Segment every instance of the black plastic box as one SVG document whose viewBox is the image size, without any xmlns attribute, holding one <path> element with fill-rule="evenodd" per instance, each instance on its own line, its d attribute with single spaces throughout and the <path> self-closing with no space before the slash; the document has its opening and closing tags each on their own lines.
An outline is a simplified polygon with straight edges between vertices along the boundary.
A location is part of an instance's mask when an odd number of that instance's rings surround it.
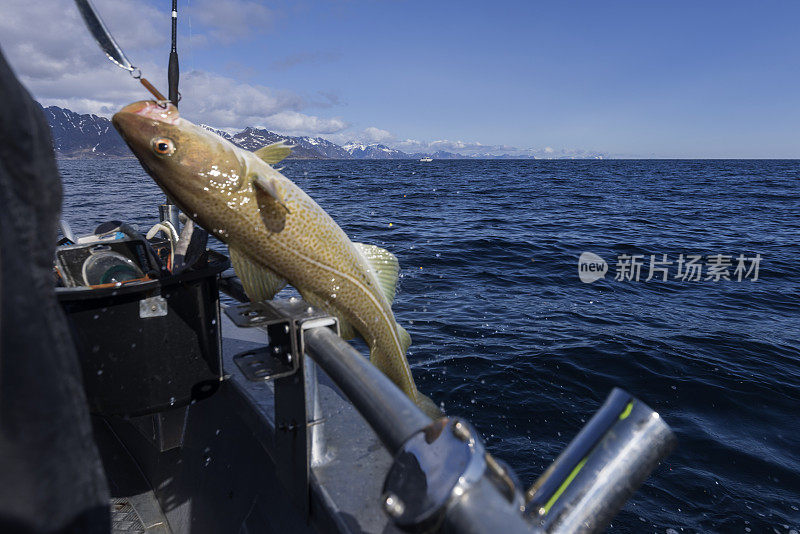
<svg viewBox="0 0 800 534">
<path fill-rule="evenodd" d="M 182 406 L 211 395 L 218 389 L 222 376 L 218 275 L 229 266 L 228 258 L 210 251 L 210 261 L 205 267 L 158 280 L 131 282 L 116 287 L 100 288 L 56 288 L 58 298 L 67 316 L 82 366 L 84 384 L 91 412 L 102 415 L 143 415 Z"/>
</svg>

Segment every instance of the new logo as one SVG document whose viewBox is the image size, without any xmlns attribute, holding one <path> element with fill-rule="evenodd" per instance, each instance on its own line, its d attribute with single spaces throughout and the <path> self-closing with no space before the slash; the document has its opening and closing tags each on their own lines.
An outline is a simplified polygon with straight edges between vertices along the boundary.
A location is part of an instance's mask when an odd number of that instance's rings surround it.
<svg viewBox="0 0 800 534">
<path fill-rule="evenodd" d="M 580 280 L 585 283 L 591 283 L 604 277 L 608 270 L 608 265 L 604 259 L 594 253 L 588 252 L 583 252 L 580 256 L 578 262 L 578 272 Z"/>
</svg>

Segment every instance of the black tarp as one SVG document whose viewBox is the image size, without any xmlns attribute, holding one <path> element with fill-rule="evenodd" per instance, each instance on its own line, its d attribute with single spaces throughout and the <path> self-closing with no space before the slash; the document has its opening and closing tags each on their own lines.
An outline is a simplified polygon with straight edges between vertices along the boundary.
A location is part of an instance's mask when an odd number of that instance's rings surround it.
<svg viewBox="0 0 800 534">
<path fill-rule="evenodd" d="M 76 353 L 65 318 L 55 296 L 52 266 L 57 223 L 61 208 L 62 188 L 54 156 L 50 131 L 39 106 L 18 81 L 0 51 L 0 532 L 71 532 L 92 533 L 109 532 L 108 492 L 104 473 L 94 441 Z"/>
</svg>

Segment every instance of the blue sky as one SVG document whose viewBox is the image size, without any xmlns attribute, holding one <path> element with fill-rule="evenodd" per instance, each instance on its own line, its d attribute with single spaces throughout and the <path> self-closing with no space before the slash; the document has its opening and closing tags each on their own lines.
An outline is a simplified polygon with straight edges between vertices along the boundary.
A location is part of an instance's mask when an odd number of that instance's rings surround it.
<svg viewBox="0 0 800 534">
<path fill-rule="evenodd" d="M 270 2 L 181 0 L 180 51 L 184 78 L 182 106 L 198 120 L 230 128 L 256 123 L 289 133 L 321 134 L 340 142 L 350 138 L 402 147 L 463 147 L 465 151 L 543 151 L 549 147 L 555 153 L 602 153 L 614 156 L 649 157 L 800 157 L 800 68 L 800 5 L 796 2 L 620 2 L 420 2 L 406 1 Z M 120 23 L 120 2 L 95 0 L 125 50 L 158 75 L 166 57 L 165 42 L 123 35 L 145 25 L 158 36 L 163 26 L 158 16 L 170 3 L 165 1 L 143 4 L 148 21 Z M 67 103 L 75 94 L 59 99 L 53 86 L 42 99 Z M 111 97 L 104 100 L 110 108 L 120 103 Z"/>
</svg>

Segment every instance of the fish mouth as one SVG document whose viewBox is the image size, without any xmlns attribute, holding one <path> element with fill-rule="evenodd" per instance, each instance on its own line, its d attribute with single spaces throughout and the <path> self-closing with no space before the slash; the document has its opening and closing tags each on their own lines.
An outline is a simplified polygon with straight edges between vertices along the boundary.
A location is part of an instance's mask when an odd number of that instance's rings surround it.
<svg viewBox="0 0 800 534">
<path fill-rule="evenodd" d="M 135 102 L 126 106 L 119 111 L 115 116 L 128 114 L 135 115 L 163 123 L 175 125 L 180 119 L 177 108 L 171 103 L 161 103 L 151 100 Z"/>
<path fill-rule="evenodd" d="M 112 124 L 136 155 L 149 148 L 150 139 L 155 135 L 165 126 L 177 126 L 181 120 L 177 109 L 173 104 L 148 100 L 131 103 L 124 107 L 112 117 Z"/>
</svg>

